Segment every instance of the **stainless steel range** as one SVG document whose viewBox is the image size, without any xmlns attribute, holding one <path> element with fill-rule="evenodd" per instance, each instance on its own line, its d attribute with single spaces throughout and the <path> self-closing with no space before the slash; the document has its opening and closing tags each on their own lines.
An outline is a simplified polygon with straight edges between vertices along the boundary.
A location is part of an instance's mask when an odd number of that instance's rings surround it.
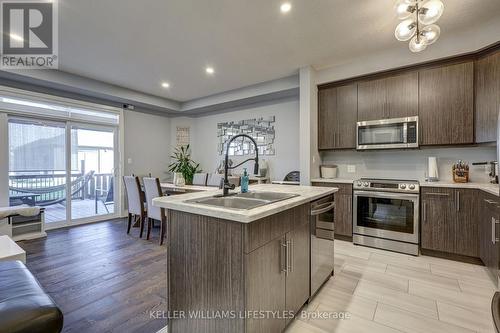
<svg viewBox="0 0 500 333">
<path fill-rule="evenodd" d="M 363 178 L 354 182 L 353 217 L 353 242 L 356 244 L 385 249 L 415 255 L 419 255 L 419 195 L 420 187 L 418 181 L 406 180 L 368 179 Z"/>
</svg>

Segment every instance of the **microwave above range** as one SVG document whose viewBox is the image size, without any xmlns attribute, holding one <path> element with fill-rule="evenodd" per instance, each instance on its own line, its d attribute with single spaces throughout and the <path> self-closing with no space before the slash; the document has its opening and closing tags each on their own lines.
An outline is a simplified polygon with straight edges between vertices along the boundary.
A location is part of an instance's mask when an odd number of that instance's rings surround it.
<svg viewBox="0 0 500 333">
<path fill-rule="evenodd" d="M 418 148 L 418 116 L 410 117 L 357 122 L 357 150 L 381 149 L 412 148 Z"/>
</svg>

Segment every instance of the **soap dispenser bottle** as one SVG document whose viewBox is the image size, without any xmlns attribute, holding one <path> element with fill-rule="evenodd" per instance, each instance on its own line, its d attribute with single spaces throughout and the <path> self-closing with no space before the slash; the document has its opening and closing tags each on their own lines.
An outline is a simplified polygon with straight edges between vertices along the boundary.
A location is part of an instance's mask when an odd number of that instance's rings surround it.
<svg viewBox="0 0 500 333">
<path fill-rule="evenodd" d="M 244 172 L 242 176 L 241 177 L 241 192 L 244 193 L 248 192 L 249 180 L 249 178 L 246 167 L 245 169 L 244 167 Z"/>
</svg>

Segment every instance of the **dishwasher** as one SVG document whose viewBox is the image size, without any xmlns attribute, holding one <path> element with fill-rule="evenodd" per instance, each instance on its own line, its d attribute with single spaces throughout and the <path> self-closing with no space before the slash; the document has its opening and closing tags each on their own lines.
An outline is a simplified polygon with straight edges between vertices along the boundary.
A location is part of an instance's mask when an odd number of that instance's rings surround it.
<svg viewBox="0 0 500 333">
<path fill-rule="evenodd" d="M 310 268 L 310 299 L 314 296 L 323 284 L 330 278 L 333 273 L 334 265 L 334 216 L 335 204 L 333 195 L 329 195 L 311 203 L 310 222 L 310 226 L 311 240 L 310 244 L 311 248 Z"/>
</svg>

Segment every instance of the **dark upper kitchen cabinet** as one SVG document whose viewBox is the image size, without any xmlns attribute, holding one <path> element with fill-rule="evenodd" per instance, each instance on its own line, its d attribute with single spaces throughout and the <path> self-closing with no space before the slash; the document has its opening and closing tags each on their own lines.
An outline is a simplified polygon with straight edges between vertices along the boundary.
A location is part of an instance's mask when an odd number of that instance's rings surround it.
<svg viewBox="0 0 500 333">
<path fill-rule="evenodd" d="M 354 149 L 356 145 L 357 100 L 357 84 L 341 86 L 319 90 L 319 97 L 318 112 L 318 145 L 319 149 Z"/>
<path fill-rule="evenodd" d="M 500 108 L 500 50 L 477 60 L 475 67 L 475 104 L 476 110 L 475 117 L 476 143 L 493 142 L 497 140 L 497 119 Z"/>
<path fill-rule="evenodd" d="M 426 69 L 419 71 L 419 103 L 420 145 L 436 145 L 469 144 L 474 142 L 474 66 L 472 62 L 462 63 Z"/>
<path fill-rule="evenodd" d="M 339 188 L 339 191 L 335 195 L 335 205 L 334 216 L 335 226 L 334 235 L 339 236 L 352 237 L 352 227 L 353 229 L 352 220 L 352 184 L 335 183 L 317 182 L 313 182 L 312 186 L 335 187 Z"/>
<path fill-rule="evenodd" d="M 439 188 L 426 188 L 422 188 L 421 245 L 422 249 L 431 250 L 472 257 L 479 257 L 479 228 L 477 216 L 478 212 L 478 195 L 477 190 L 465 189 Z"/>
<path fill-rule="evenodd" d="M 362 82 L 358 83 L 358 121 L 364 121 L 406 117 L 414 116 L 418 115 L 418 72 L 411 72 L 409 73 L 401 74 L 374 80 Z"/>
</svg>

